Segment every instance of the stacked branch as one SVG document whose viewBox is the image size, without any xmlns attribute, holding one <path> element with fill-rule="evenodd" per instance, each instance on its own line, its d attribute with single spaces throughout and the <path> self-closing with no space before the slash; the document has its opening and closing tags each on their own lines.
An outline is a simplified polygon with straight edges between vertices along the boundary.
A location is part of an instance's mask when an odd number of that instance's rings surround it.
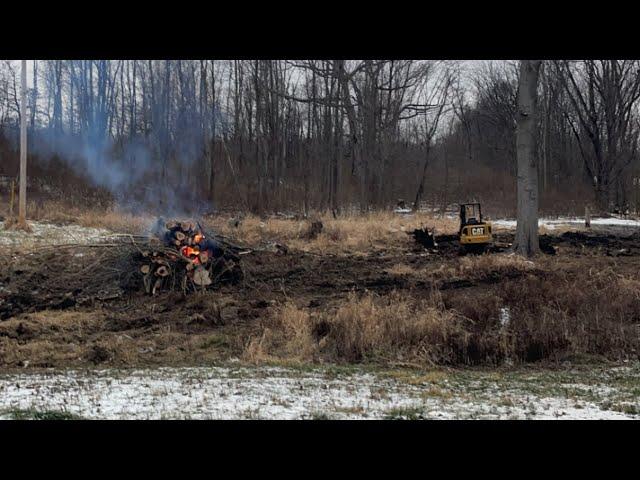
<svg viewBox="0 0 640 480">
<path fill-rule="evenodd" d="M 169 221 L 164 224 L 160 219 L 155 230 L 160 242 L 155 248 L 140 251 L 145 262 L 140 267 L 146 292 L 155 295 L 159 290 L 180 288 L 185 291 L 199 287 L 204 288 L 225 279 L 233 280 L 241 277 L 242 273 L 239 264 L 239 256 L 240 248 L 225 241 L 206 234 L 199 223 L 190 221 Z"/>
</svg>

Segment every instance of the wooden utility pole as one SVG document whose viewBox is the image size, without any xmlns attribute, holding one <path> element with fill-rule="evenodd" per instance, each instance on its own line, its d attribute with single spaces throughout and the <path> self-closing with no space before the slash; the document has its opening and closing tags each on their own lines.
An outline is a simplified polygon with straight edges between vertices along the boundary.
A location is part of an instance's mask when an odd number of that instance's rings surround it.
<svg viewBox="0 0 640 480">
<path fill-rule="evenodd" d="M 26 60 L 22 60 L 21 71 L 21 96 L 20 135 L 20 154 L 19 197 L 19 212 L 18 227 L 24 228 L 27 227 L 26 220 L 26 191 L 27 175 L 26 171 L 27 151 L 27 136 L 26 127 L 27 123 L 26 94 L 26 81 L 27 77 L 26 66 Z"/>
</svg>

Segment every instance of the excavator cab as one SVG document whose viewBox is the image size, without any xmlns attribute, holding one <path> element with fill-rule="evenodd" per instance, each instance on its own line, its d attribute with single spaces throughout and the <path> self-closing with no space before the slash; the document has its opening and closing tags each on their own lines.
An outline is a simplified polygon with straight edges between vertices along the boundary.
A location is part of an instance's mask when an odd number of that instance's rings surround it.
<svg viewBox="0 0 640 480">
<path fill-rule="evenodd" d="M 484 247 L 490 245 L 493 239 L 492 234 L 492 229 L 491 224 L 483 219 L 481 209 L 480 203 L 466 203 L 460 205 L 460 226 L 459 230 L 460 244 L 465 247 Z"/>
</svg>

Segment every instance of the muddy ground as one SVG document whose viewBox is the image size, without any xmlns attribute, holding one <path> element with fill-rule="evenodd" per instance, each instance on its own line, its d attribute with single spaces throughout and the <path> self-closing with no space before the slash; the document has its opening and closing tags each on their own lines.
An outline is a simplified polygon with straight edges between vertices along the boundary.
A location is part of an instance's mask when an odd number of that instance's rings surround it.
<svg viewBox="0 0 640 480">
<path fill-rule="evenodd" d="M 11 250 L 0 255 L 0 369 L 16 368 L 196 366 L 207 365 L 239 357 L 251 336 L 259 334 L 259 321 L 287 302 L 316 311 L 331 310 L 346 300 L 351 291 L 370 291 L 383 294 L 395 290 L 412 297 L 427 296 L 434 287 L 440 290 L 447 306 L 462 308 L 487 292 L 500 290 L 523 275 L 546 276 L 548 270 L 540 267 L 528 272 L 516 271 L 507 274 L 444 278 L 435 283 L 404 273 L 392 273 L 404 265 L 424 272 L 460 262 L 459 248 L 453 237 L 439 237 L 437 249 L 426 250 L 406 236 L 393 245 L 357 254 L 321 254 L 290 251 L 286 254 L 273 251 L 256 251 L 243 257 L 244 280 L 233 284 L 219 284 L 204 293 L 167 292 L 151 297 L 142 293 L 134 266 L 124 275 L 111 276 L 103 282 L 95 273 L 106 262 L 100 249 L 86 247 L 61 256 L 58 251 L 43 249 L 33 254 Z M 610 268 L 621 274 L 636 275 L 640 266 L 640 234 L 627 231 L 604 231 L 596 229 L 590 233 L 578 232 L 541 236 L 541 245 L 546 253 L 537 261 L 573 274 L 577 282 L 585 268 Z M 511 232 L 498 233 L 498 242 L 509 243 L 514 239 Z M 127 270 L 126 260 L 119 259 L 116 271 Z"/>
</svg>

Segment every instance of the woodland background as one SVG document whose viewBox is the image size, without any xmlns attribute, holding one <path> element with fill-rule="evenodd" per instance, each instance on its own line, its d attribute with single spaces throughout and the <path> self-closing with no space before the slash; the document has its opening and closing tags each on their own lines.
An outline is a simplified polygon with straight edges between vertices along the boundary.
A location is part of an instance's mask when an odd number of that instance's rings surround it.
<svg viewBox="0 0 640 480">
<path fill-rule="evenodd" d="M 30 62 L 27 112 L 20 112 L 19 61 L 0 60 L 0 173 L 3 177 L 0 193 L 6 201 L 9 181 L 18 175 L 19 117 L 27 115 L 29 147 L 29 189 L 33 199 L 55 198 L 76 206 L 116 206 L 122 209 L 188 213 L 235 209 L 257 212 L 328 210 L 334 212 L 385 209 L 404 199 L 408 205 L 444 210 L 452 203 L 478 200 L 491 215 L 511 216 L 515 213 L 516 191 L 515 118 L 518 62 L 514 61 L 344 60 L 43 60 Z M 640 62 L 625 60 L 544 61 L 539 86 L 538 156 L 541 212 L 546 215 L 582 213 L 587 203 L 603 213 L 627 206 L 632 211 L 640 209 L 640 162 L 638 157 Z"/>
</svg>

